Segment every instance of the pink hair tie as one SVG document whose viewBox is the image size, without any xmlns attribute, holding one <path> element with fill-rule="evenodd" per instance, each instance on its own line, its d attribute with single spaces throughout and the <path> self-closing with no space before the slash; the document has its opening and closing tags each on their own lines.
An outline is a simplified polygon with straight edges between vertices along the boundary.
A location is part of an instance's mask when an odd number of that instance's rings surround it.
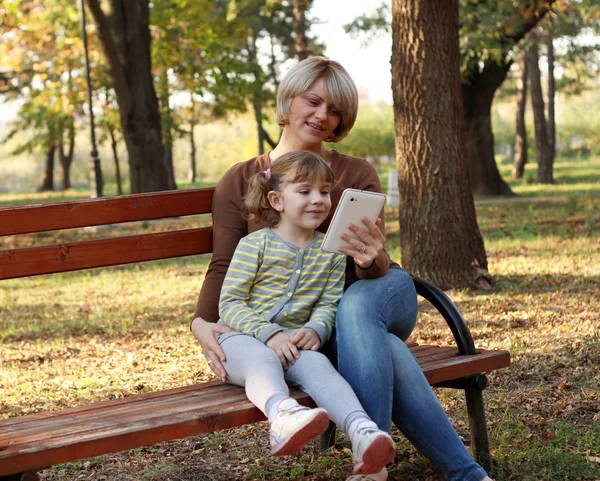
<svg viewBox="0 0 600 481">
<path fill-rule="evenodd" d="M 264 176 L 267 181 L 269 181 L 271 177 L 271 170 L 269 167 L 267 170 L 263 171 Z"/>
</svg>

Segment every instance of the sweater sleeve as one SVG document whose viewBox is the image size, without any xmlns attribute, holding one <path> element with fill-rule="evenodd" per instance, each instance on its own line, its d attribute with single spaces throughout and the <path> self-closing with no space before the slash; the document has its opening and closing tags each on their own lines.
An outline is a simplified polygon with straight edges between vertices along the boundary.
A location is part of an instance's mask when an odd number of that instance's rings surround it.
<svg viewBox="0 0 600 481">
<path fill-rule="evenodd" d="M 194 317 L 201 317 L 208 322 L 216 322 L 219 318 L 218 309 L 220 292 L 230 261 L 241 238 L 248 234 L 246 221 L 243 215 L 243 194 L 241 190 L 242 178 L 241 166 L 237 165 L 230 169 L 223 177 L 217 185 L 215 189 L 212 201 L 213 251 L 210 264 L 205 277 L 198 299 Z"/>
<path fill-rule="evenodd" d="M 222 286 L 219 305 L 219 311 L 221 322 L 237 331 L 252 335 L 263 342 L 267 341 L 271 336 L 282 329 L 279 325 L 265 320 L 249 306 L 250 294 L 251 289 L 255 282 L 259 266 L 259 258 L 264 255 L 264 248 L 243 238 L 239 244 L 232 258 Z"/>
<path fill-rule="evenodd" d="M 337 255 L 329 272 L 325 287 L 312 309 L 309 320 L 303 327 L 309 327 L 316 331 L 319 336 L 322 345 L 329 340 L 335 323 L 335 317 L 338 303 L 343 293 L 346 259 L 346 255 Z"/>
</svg>

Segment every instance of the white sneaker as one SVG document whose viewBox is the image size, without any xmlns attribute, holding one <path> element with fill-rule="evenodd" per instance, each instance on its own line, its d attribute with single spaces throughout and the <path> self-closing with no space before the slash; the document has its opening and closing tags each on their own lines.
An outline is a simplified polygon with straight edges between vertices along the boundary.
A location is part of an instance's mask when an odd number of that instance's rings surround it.
<svg viewBox="0 0 600 481">
<path fill-rule="evenodd" d="M 329 425 L 329 418 L 326 410 L 322 408 L 310 409 L 300 405 L 291 397 L 280 402 L 274 419 L 271 424 L 270 433 L 271 451 L 272 455 L 279 456 L 291 455 L 295 454 L 309 441 L 315 438 L 324 432 Z"/>
<path fill-rule="evenodd" d="M 388 473 L 386 468 L 384 468 L 377 473 L 369 474 L 352 475 L 348 477 L 346 481 L 386 481 L 388 478 Z"/>
<path fill-rule="evenodd" d="M 391 437 L 385 432 L 379 430 L 374 422 L 366 420 L 360 423 L 352 435 L 352 451 L 354 463 L 353 474 L 371 474 L 378 473 L 395 459 L 395 446 Z"/>
</svg>

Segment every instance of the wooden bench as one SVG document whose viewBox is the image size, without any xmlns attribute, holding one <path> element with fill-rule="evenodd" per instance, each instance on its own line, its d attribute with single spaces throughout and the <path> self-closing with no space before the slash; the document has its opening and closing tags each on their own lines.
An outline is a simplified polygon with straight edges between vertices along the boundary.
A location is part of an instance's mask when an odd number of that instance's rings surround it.
<svg viewBox="0 0 600 481">
<path fill-rule="evenodd" d="M 36 471 L 52 465 L 256 422 L 265 418 L 247 399 L 243 389 L 218 382 L 203 383 L 54 411 L 0 420 L 0 481 L 39 479 Z M 209 226 L 172 231 L 43 246 L 8 249 L 0 252 L 0 280 L 209 253 L 212 251 L 212 231 Z M 0 208 L 0 237 L 32 233 L 211 213 L 212 187 L 184 191 L 129 195 L 117 197 L 6 207 Z M 418 294 L 428 300 L 446 321 L 456 341 L 456 346 L 409 345 L 431 385 L 465 390 L 472 445 L 476 460 L 489 472 L 491 464 L 482 392 L 487 384 L 486 372 L 509 366 L 509 352 L 476 349 L 470 332 L 458 309 L 443 292 L 430 283 L 415 278 Z M 306 394 L 296 390 L 292 394 L 307 406 L 313 402 Z M 321 439 L 322 447 L 329 441 Z"/>
</svg>

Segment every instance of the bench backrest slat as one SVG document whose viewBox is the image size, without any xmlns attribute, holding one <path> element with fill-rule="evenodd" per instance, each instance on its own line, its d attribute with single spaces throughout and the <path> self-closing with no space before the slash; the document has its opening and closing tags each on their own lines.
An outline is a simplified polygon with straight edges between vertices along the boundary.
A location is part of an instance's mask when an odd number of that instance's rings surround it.
<svg viewBox="0 0 600 481">
<path fill-rule="evenodd" d="M 89 241 L 10 250 L 0 252 L 0 280 L 46 274 L 93 268 L 208 253 L 212 251 L 212 228 L 196 228 L 192 229 Z"/>
<path fill-rule="evenodd" d="M 17 206 L 0 207 L 0 236 L 50 231 L 55 230 L 157 219 L 210 213 L 214 187 L 208 188 L 127 195 L 113 197 Z"/>
</svg>

